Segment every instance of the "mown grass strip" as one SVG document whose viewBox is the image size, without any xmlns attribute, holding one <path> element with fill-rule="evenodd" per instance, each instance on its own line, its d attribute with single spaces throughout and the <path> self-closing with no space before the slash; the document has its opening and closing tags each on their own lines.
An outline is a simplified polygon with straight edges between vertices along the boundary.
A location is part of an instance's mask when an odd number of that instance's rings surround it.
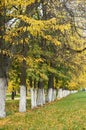
<svg viewBox="0 0 86 130">
<path fill-rule="evenodd" d="M 22 113 L 22 114 L 18 112 L 18 102 L 20 101 L 7 101 L 7 109 L 6 107 L 7 113 L 8 113 L 6 118 L 0 120 L 0 130 L 86 130 L 86 92 L 80 92 L 75 94 L 69 95 L 69 96 L 58 101 L 54 102 L 50 104 L 48 104 L 43 107 L 32 110 L 30 110 L 30 100 L 28 100 L 27 111 L 26 113 Z"/>
</svg>

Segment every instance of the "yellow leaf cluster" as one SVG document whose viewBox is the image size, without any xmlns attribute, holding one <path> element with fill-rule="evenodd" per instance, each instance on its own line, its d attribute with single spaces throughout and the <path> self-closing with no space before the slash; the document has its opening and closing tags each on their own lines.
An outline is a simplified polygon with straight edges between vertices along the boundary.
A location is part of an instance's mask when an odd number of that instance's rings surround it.
<svg viewBox="0 0 86 130">
<path fill-rule="evenodd" d="M 7 88 L 8 92 L 12 92 L 14 87 L 14 89 L 15 89 L 19 88 L 18 87 L 12 80 L 8 82 L 8 90 Z"/>
<path fill-rule="evenodd" d="M 47 75 L 46 75 L 42 73 L 40 73 L 40 77 L 45 80 L 49 80 L 48 79 Z"/>
<path fill-rule="evenodd" d="M 0 48 L 0 54 L 6 55 L 10 57 L 13 57 L 13 54 L 9 51 L 11 50 L 5 50 L 7 49 L 1 50 Z"/>
<path fill-rule="evenodd" d="M 57 40 L 58 39 L 51 37 L 53 36 L 47 35 L 43 35 L 44 38 L 50 41 L 56 45 L 57 47 L 57 45 L 61 45 L 61 42 Z"/>
<path fill-rule="evenodd" d="M 65 30 L 70 30 L 71 27 L 69 23 L 68 24 L 62 25 L 56 25 L 55 28 L 57 30 L 59 30 L 64 33 Z"/>
<path fill-rule="evenodd" d="M 40 62 L 44 62 L 42 58 L 37 58 L 39 59 L 34 59 L 34 62 L 39 63 Z"/>
<path fill-rule="evenodd" d="M 3 0 L 3 5 L 5 2 L 5 6 L 10 6 L 8 5 L 13 6 L 11 5 L 20 6 L 28 6 L 35 2 L 35 0 L 5 0 L 4 2 Z M 9 5 L 9 3 L 10 3 L 10 4 Z"/>
</svg>

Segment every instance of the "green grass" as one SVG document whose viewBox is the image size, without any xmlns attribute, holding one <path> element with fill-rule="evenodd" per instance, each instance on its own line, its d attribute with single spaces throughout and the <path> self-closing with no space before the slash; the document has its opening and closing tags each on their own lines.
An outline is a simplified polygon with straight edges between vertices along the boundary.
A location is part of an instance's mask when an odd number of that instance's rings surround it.
<svg viewBox="0 0 86 130">
<path fill-rule="evenodd" d="M 6 100 L 12 100 L 11 93 L 7 93 L 6 96 Z M 20 98 L 20 94 L 18 92 L 15 97 L 14 95 L 14 99 L 19 99 Z M 27 98 L 30 99 L 30 93 L 28 93 Z"/>
<path fill-rule="evenodd" d="M 11 100 L 11 93 L 7 93 L 6 95 L 6 99 L 9 100 Z M 17 95 L 13 98 L 19 98 L 21 96 L 19 94 L 15 94 Z"/>
<path fill-rule="evenodd" d="M 20 101 L 7 101 L 7 105 L 6 109 L 7 113 L 7 117 L 4 119 L 0 119 L 0 130 L 86 130 L 86 92 L 80 92 L 75 94 L 69 95 L 69 96 L 58 101 L 56 101 L 50 104 L 46 104 L 45 106 L 32 110 L 30 110 L 30 100 L 28 100 L 27 104 L 27 112 L 25 113 L 19 113 L 18 110 L 18 102 Z"/>
</svg>

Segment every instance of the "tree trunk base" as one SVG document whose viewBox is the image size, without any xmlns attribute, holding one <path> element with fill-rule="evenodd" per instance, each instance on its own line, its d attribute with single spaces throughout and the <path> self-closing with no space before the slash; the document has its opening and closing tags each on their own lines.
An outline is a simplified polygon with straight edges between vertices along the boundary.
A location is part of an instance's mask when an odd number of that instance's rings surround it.
<svg viewBox="0 0 86 130">
<path fill-rule="evenodd" d="M 5 105 L 6 95 L 6 89 L 7 85 L 6 80 L 7 82 L 6 78 L 0 78 L 0 118 L 2 118 L 6 117 Z"/>
</svg>

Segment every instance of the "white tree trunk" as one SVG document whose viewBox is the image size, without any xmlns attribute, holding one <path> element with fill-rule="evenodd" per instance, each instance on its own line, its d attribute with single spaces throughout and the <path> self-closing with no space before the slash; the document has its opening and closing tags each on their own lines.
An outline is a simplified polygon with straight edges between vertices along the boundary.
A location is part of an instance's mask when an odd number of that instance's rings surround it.
<svg viewBox="0 0 86 130">
<path fill-rule="evenodd" d="M 45 104 L 45 92 L 43 88 L 43 104 Z"/>
<path fill-rule="evenodd" d="M 43 94 L 42 96 L 43 92 L 42 94 L 42 89 L 38 89 L 37 98 L 37 104 L 38 106 L 42 106 L 43 104 L 43 96 L 42 98 Z"/>
<path fill-rule="evenodd" d="M 79 90 L 74 90 L 74 93 L 77 93 L 78 91 Z"/>
<path fill-rule="evenodd" d="M 7 82 L 6 78 L 0 78 L 0 118 L 4 118 L 6 115 L 5 107 L 6 93 L 6 89 L 7 85 L 6 80 Z"/>
<path fill-rule="evenodd" d="M 67 90 L 63 90 L 63 97 L 66 97 L 67 95 Z"/>
<path fill-rule="evenodd" d="M 44 98 L 43 89 L 38 88 L 40 89 L 38 89 L 37 102 L 38 107 L 39 106 L 43 106 L 44 102 Z"/>
<path fill-rule="evenodd" d="M 53 88 L 49 88 L 48 91 L 48 102 L 52 102 L 53 98 Z"/>
<path fill-rule="evenodd" d="M 60 99 L 63 97 L 63 91 L 64 90 L 60 89 L 59 88 L 57 98 Z"/>
<path fill-rule="evenodd" d="M 34 88 L 34 106 L 37 107 L 37 90 L 38 89 Z"/>
<path fill-rule="evenodd" d="M 68 91 L 68 96 L 70 94 L 70 90 L 66 90 Z"/>
<path fill-rule="evenodd" d="M 65 94 L 65 90 L 63 90 L 63 97 L 67 96 Z"/>
<path fill-rule="evenodd" d="M 73 92 L 75 91 L 71 90 L 71 94 L 75 93 Z"/>
<path fill-rule="evenodd" d="M 36 107 L 37 105 L 37 90 L 32 88 L 30 89 L 31 91 L 31 107 L 32 109 Z"/>
<path fill-rule="evenodd" d="M 26 112 L 26 86 L 22 85 L 20 87 L 20 97 L 19 108 L 19 112 Z"/>
<path fill-rule="evenodd" d="M 56 98 L 56 89 L 53 89 L 53 95 L 52 100 L 53 102 Z"/>
<path fill-rule="evenodd" d="M 31 93 L 31 107 L 33 110 L 34 107 L 34 103 L 35 105 L 34 100 L 34 89 L 32 88 L 30 89 Z"/>
</svg>

